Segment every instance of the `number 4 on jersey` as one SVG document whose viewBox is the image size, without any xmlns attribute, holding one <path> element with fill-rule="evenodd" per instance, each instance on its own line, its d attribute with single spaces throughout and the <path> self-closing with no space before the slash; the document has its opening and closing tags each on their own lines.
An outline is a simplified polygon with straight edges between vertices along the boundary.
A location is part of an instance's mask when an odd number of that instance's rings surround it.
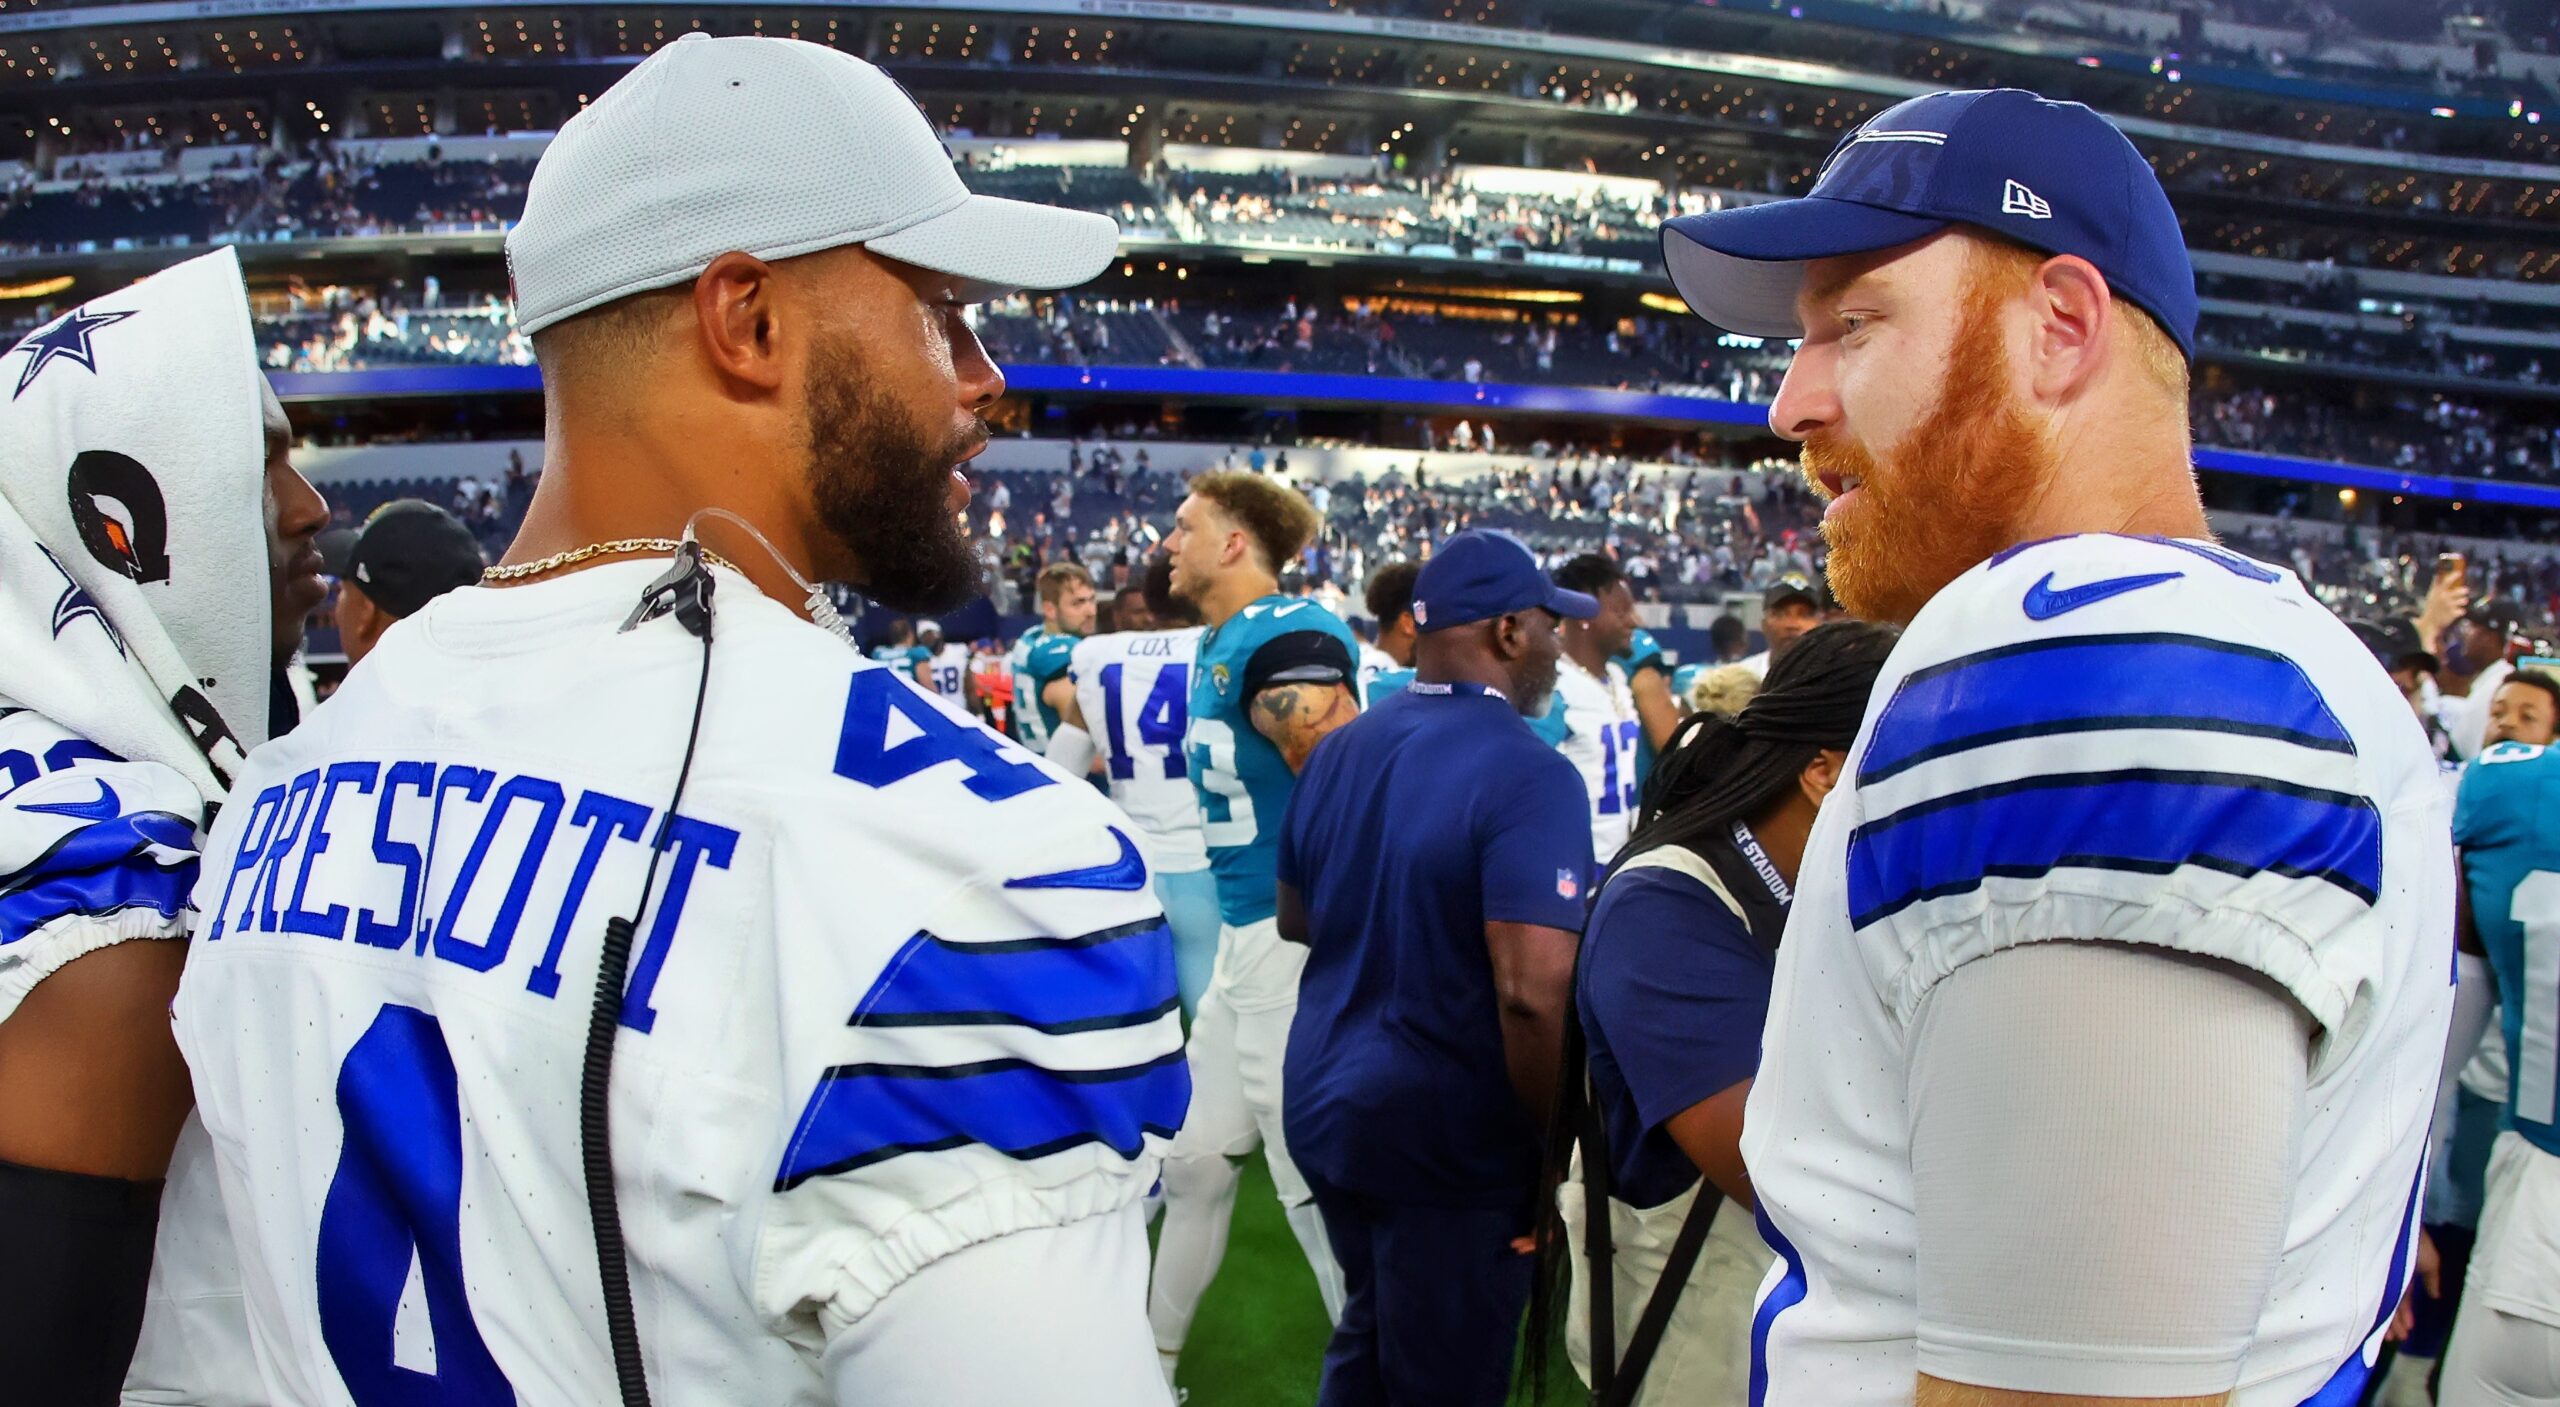
<svg viewBox="0 0 2560 1407">
<path fill-rule="evenodd" d="M 946 762 L 958 762 L 970 773 L 962 784 L 982 801 L 1001 801 L 1053 782 L 1028 758 L 1007 755 L 1002 744 L 990 733 L 952 718 L 887 670 L 858 670 L 853 677 L 834 767 L 838 774 L 872 788 L 885 788 Z"/>
</svg>

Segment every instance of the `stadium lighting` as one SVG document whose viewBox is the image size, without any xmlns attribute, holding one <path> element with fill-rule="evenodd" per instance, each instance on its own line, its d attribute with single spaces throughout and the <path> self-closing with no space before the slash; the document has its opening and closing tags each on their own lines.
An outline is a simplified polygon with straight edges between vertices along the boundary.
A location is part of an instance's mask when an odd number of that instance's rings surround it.
<svg viewBox="0 0 2560 1407">
<path fill-rule="evenodd" d="M 2350 486 L 2338 490 L 2338 499 L 2342 508 L 2351 511 L 2356 507 L 2358 499 L 2356 490 Z"/>
</svg>

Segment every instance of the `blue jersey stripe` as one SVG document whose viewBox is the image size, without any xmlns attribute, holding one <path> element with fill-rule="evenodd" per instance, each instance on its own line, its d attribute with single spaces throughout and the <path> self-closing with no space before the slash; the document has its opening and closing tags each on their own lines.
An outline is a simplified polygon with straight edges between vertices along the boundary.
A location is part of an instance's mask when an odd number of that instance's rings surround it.
<svg viewBox="0 0 2560 1407">
<path fill-rule="evenodd" d="M 2151 633 L 2044 639 L 1987 651 L 1914 672 L 1899 686 L 1879 716 L 1859 769 L 1859 783 L 1867 786 L 1935 758 L 2018 738 L 2136 728 L 2157 728 L 2233 733 L 2279 739 L 2327 751 L 2354 754 L 2352 739 L 2296 663 L 2270 652 L 2199 637 Z"/>
<path fill-rule="evenodd" d="M 1748 1401 L 1751 1407 L 1766 1407 L 1769 1383 L 1768 1340 L 1777 1316 L 1804 1300 L 1809 1286 L 1801 1256 L 1770 1220 L 1764 1202 L 1755 1214 L 1759 1233 L 1785 1264 L 1786 1272 L 1756 1307 L 1751 1329 Z"/>
<path fill-rule="evenodd" d="M 0 947 L 17 942 L 46 925 L 74 915 L 102 917 L 137 908 L 148 908 L 169 919 L 183 911 L 198 874 L 198 862 L 191 857 L 182 863 L 166 867 L 140 855 L 102 869 L 49 876 L 0 897 Z"/>
<path fill-rule="evenodd" d="M 1852 925 L 1859 928 L 1927 900 L 1977 889 L 1985 877 L 2032 878 L 2060 868 L 2101 868 L 2162 875 L 2189 864 L 2241 875 L 2270 872 L 2327 881 L 2370 905 L 2379 891 L 2382 821 L 2366 798 L 2233 774 L 2135 770 L 2047 776 L 1964 792 L 1914 806 L 1853 832 L 1848 846 Z"/>
<path fill-rule="evenodd" d="M 43 926 L 71 915 L 101 916 L 145 906 L 171 918 L 184 909 L 198 872 L 193 823 L 165 812 L 138 812 L 79 828 L 65 836 L 30 863 L 0 879 L 0 946 L 21 940 Z M 184 855 L 184 860 L 165 864 L 150 855 L 154 847 Z"/>
<path fill-rule="evenodd" d="M 850 1019 L 853 1026 L 1022 1025 L 1060 1033 L 1139 1024 L 1162 1015 L 1175 1000 L 1176 986 L 1169 929 L 1161 916 L 1078 939 L 980 945 L 950 942 L 927 932 L 915 935 L 890 962 Z"/>
<path fill-rule="evenodd" d="M 1183 1054 L 1177 1050 L 1142 1065 L 1095 1071 L 1058 1071 L 1011 1059 L 948 1067 L 863 1065 L 840 1067 L 823 1076 L 799 1123 L 777 1176 L 776 1191 L 785 1191 L 810 1178 L 857 1169 L 908 1153 L 982 1144 L 1014 1158 L 1033 1159 L 1088 1143 L 1102 1143 L 1125 1158 L 1138 1154 L 1148 1133 L 1171 1137 L 1187 1109 L 1190 1085 Z"/>
</svg>

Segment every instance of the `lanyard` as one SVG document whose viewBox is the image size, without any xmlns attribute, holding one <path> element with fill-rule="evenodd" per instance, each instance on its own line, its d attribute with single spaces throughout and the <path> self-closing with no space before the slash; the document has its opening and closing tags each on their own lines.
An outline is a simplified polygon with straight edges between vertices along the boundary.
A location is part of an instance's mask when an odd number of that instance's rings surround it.
<svg viewBox="0 0 2560 1407">
<path fill-rule="evenodd" d="M 1743 822 L 1736 820 L 1732 825 L 1732 833 L 1735 844 L 1757 873 L 1780 906 L 1789 906 L 1792 902 L 1792 890 L 1763 848 Z"/>
<path fill-rule="evenodd" d="M 1431 682 L 1416 680 L 1407 685 L 1409 693 L 1435 697 L 1482 696 L 1508 702 L 1507 696 L 1500 690 L 1491 686 L 1467 682 Z"/>
</svg>

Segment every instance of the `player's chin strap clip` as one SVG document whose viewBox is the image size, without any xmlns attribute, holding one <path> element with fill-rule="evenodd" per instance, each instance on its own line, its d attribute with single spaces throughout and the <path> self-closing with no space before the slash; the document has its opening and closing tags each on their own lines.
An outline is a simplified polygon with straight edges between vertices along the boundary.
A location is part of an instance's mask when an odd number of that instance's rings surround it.
<svg viewBox="0 0 2560 1407">
<path fill-rule="evenodd" d="M 689 634 L 707 641 L 711 637 L 712 621 L 711 599 L 715 582 L 703 558 L 703 548 L 688 532 L 669 568 L 645 589 L 639 601 L 620 627 L 622 633 L 672 612 Z"/>
</svg>

